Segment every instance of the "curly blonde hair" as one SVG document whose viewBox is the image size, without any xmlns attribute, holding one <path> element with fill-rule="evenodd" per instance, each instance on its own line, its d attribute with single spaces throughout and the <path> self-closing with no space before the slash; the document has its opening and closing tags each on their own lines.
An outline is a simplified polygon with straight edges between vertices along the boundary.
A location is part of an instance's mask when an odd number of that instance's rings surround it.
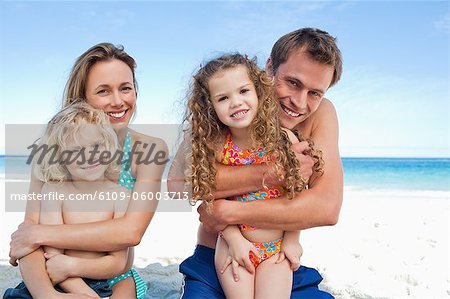
<svg viewBox="0 0 450 299">
<path fill-rule="evenodd" d="M 71 176 L 65 165 L 61 161 L 62 157 L 71 143 L 77 142 L 77 137 L 80 136 L 80 130 L 83 126 L 90 125 L 94 125 L 99 129 L 101 136 L 101 141 L 104 142 L 105 150 L 111 153 L 116 152 L 119 148 L 117 136 L 110 124 L 109 119 L 105 112 L 94 108 L 88 104 L 82 99 L 80 99 L 73 102 L 57 113 L 48 123 L 42 142 L 51 148 L 55 148 L 52 155 L 46 154 L 35 169 L 36 176 L 42 181 L 46 183 L 60 184 L 70 179 Z M 118 163 L 111 162 L 106 170 L 106 174 L 113 174 L 117 172 L 119 168 Z"/>
<path fill-rule="evenodd" d="M 189 124 L 188 134 L 192 139 L 192 152 L 188 158 L 191 162 L 191 171 L 188 175 L 192 184 L 192 204 L 199 200 L 203 200 L 210 204 L 213 199 L 211 194 L 215 191 L 216 177 L 215 163 L 217 159 L 217 145 L 222 143 L 228 127 L 220 121 L 214 109 L 209 92 L 208 83 L 212 76 L 222 70 L 232 69 L 241 65 L 247 68 L 249 77 L 254 84 L 258 98 L 258 113 L 250 125 L 250 136 L 254 147 L 264 147 L 270 160 L 268 163 L 273 163 L 277 174 L 285 179 L 289 197 L 293 198 L 294 192 L 299 192 L 305 188 L 306 182 L 301 179 L 299 163 L 290 147 L 291 143 L 287 135 L 281 128 L 279 120 L 279 106 L 273 92 L 273 79 L 257 66 L 256 58 L 250 59 L 240 54 L 227 54 L 212 60 L 200 68 L 193 78 L 188 95 L 187 111 L 183 121 Z"/>
</svg>

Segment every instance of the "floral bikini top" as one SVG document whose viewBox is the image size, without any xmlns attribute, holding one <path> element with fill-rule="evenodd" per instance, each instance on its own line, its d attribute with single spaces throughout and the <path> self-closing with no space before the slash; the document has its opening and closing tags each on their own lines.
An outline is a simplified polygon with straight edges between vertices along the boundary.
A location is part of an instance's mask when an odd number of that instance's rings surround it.
<svg viewBox="0 0 450 299">
<path fill-rule="evenodd" d="M 267 152 L 264 148 L 250 149 L 242 149 L 235 145 L 231 138 L 231 132 L 227 133 L 225 144 L 224 143 L 223 152 L 222 165 L 238 166 L 254 164 L 264 164 L 268 161 Z M 281 196 L 284 192 L 283 186 L 275 186 L 253 192 L 231 197 L 232 200 L 244 201 L 263 200 L 276 198 Z M 243 230 L 255 230 L 254 226 L 242 225 L 239 226 Z"/>
</svg>

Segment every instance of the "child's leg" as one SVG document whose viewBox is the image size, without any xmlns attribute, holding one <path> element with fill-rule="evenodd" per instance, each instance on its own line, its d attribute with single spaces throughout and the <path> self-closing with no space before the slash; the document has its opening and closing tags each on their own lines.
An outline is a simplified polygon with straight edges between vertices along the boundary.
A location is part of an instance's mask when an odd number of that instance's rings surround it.
<svg viewBox="0 0 450 299">
<path fill-rule="evenodd" d="M 293 280 L 293 274 L 288 261 L 286 258 L 282 263 L 276 264 L 279 254 L 276 254 L 264 261 L 256 268 L 255 289 L 255 298 L 258 299 L 269 298 L 267 299 L 278 298 L 282 299 L 285 298 L 290 298 Z"/>
<path fill-rule="evenodd" d="M 113 299 L 136 299 L 136 289 L 134 280 L 132 276 L 122 280 L 114 285 L 112 288 L 113 294 L 108 298 Z"/>
<path fill-rule="evenodd" d="M 249 273 L 245 268 L 239 267 L 239 281 L 234 281 L 232 269 L 232 265 L 228 266 L 224 273 L 220 273 L 220 269 L 222 268 L 228 256 L 228 247 L 227 243 L 223 239 L 219 237 L 216 245 L 215 258 L 215 266 L 218 278 L 227 299 L 253 299 L 254 295 L 254 275 Z"/>
</svg>

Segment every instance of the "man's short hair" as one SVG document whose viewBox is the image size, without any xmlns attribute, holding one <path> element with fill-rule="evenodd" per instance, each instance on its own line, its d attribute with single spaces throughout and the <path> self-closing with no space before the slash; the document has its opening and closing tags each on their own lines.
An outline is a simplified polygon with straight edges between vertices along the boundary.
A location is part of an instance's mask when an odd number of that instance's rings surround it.
<svg viewBox="0 0 450 299">
<path fill-rule="evenodd" d="M 271 58 L 272 72 L 275 75 L 280 65 L 288 60 L 289 55 L 295 50 L 300 49 L 309 55 L 313 60 L 324 64 L 334 66 L 334 72 L 330 87 L 339 81 L 342 71 L 342 60 L 341 53 L 336 44 L 336 38 L 330 36 L 327 32 L 314 28 L 302 28 L 282 36 L 274 45 L 270 56 Z"/>
</svg>

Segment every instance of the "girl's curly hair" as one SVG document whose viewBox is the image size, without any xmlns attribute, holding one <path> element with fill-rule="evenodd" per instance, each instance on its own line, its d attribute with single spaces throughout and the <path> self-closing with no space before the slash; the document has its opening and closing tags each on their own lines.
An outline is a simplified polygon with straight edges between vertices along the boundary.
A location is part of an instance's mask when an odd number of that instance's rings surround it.
<svg viewBox="0 0 450 299">
<path fill-rule="evenodd" d="M 215 163 L 218 159 L 217 154 L 219 149 L 218 145 L 223 143 L 228 127 L 219 120 L 210 98 L 208 83 L 212 76 L 220 71 L 234 68 L 241 65 L 247 68 L 249 77 L 254 84 L 258 98 L 258 110 L 256 116 L 250 125 L 250 136 L 254 148 L 263 147 L 267 151 L 268 163 L 273 163 L 277 174 L 285 179 L 287 188 L 291 199 L 294 193 L 304 189 L 306 182 L 302 180 L 300 174 L 299 163 L 290 147 L 291 143 L 287 135 L 281 128 L 279 121 L 279 107 L 273 92 L 273 79 L 257 66 L 256 58 L 251 59 L 237 53 L 224 55 L 210 61 L 199 69 L 193 77 L 187 99 L 187 110 L 183 122 L 189 124 L 187 135 L 191 137 L 192 143 L 192 150 L 188 158 L 192 166 L 188 175 L 192 184 L 192 204 L 199 200 L 203 200 L 208 203 L 212 202 L 212 194 L 215 190 L 216 178 L 216 172 Z"/>
</svg>

